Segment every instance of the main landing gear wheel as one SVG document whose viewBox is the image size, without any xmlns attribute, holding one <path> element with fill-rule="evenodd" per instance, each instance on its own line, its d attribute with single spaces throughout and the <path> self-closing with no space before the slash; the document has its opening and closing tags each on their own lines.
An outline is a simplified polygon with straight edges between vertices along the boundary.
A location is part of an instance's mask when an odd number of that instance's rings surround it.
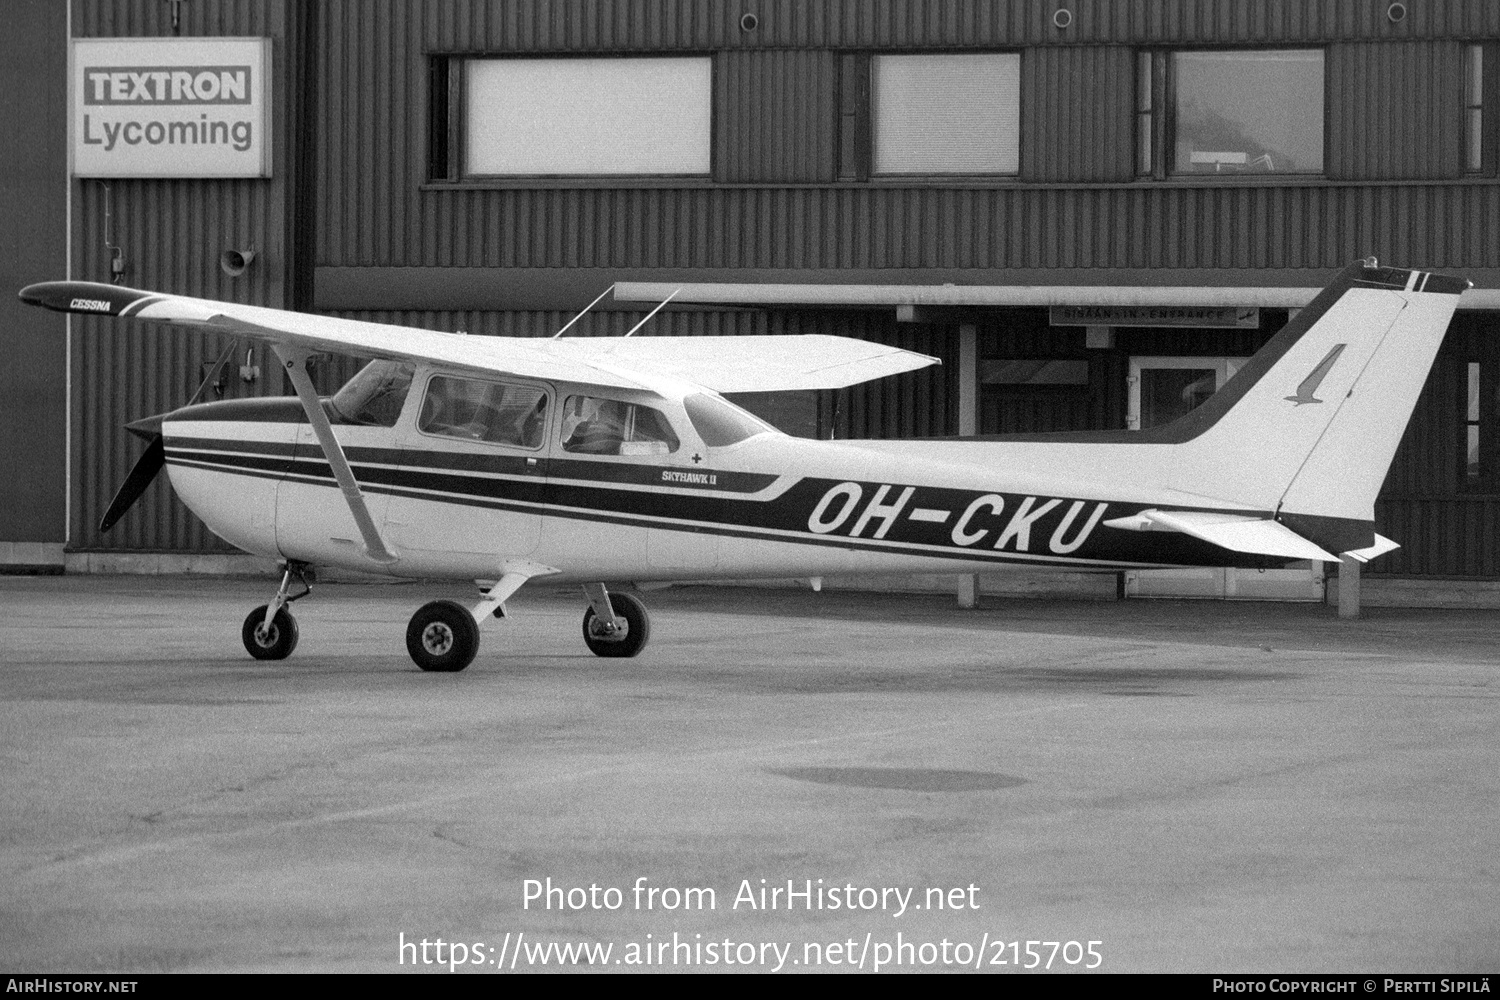
<svg viewBox="0 0 1500 1000">
<path fill-rule="evenodd" d="M 268 627 L 264 622 L 268 605 L 262 605 L 251 612 L 245 620 L 242 629 L 243 644 L 252 657 L 261 660 L 283 660 L 292 653 L 298 643 L 299 633 L 297 622 L 285 607 L 280 608 L 272 618 Z"/>
<path fill-rule="evenodd" d="M 649 637 L 649 618 L 644 604 L 632 595 L 623 593 L 609 594 L 609 601 L 616 617 L 622 620 L 622 628 L 610 629 L 607 623 L 597 620 L 592 606 L 585 611 L 582 629 L 585 643 L 594 654 L 601 657 L 634 657 L 645 647 Z"/>
<path fill-rule="evenodd" d="M 447 672 L 461 671 L 470 664 L 476 655 L 479 643 L 479 629 L 470 611 L 463 605 L 451 600 L 437 600 L 424 605 L 411 617 L 406 636 L 407 648 L 414 662 L 424 671 Z"/>
</svg>

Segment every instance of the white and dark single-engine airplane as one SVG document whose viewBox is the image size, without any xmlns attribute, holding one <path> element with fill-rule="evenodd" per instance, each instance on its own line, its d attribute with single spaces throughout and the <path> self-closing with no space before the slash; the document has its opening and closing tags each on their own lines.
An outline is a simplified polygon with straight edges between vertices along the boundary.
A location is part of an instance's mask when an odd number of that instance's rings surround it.
<svg viewBox="0 0 1500 1000">
<path fill-rule="evenodd" d="M 1193 566 L 1278 567 L 1298 560 L 1366 560 L 1398 546 L 1374 531 L 1374 502 L 1461 293 L 1470 283 L 1452 276 L 1384 267 L 1371 260 L 1352 263 L 1205 403 L 1168 425 L 1141 431 L 1064 432 L 964 439 L 820 441 L 788 437 L 722 397 L 721 393 L 837 388 L 920 368 L 937 360 L 874 343 L 828 336 L 510 338 L 462 336 L 79 282 L 44 282 L 21 290 L 23 301 L 59 311 L 143 320 L 269 343 L 298 396 L 198 403 L 131 425 L 150 444 L 104 518 L 116 522 L 165 463 L 177 493 L 213 532 L 241 549 L 285 563 L 276 597 L 246 617 L 241 636 L 252 657 L 277 660 L 293 652 L 299 632 L 287 605 L 307 593 L 306 567 L 324 565 L 410 578 L 474 580 L 483 596 L 472 608 L 446 599 L 425 604 L 409 620 L 407 650 L 422 670 L 461 671 L 477 654 L 481 626 L 505 616 L 505 601 L 531 578 L 583 584 L 585 644 L 599 656 L 634 656 L 646 645 L 650 622 L 638 597 L 610 586 L 661 581 L 893 573 L 970 573 L 1022 566 L 1078 572 Z M 307 371 L 310 356 L 327 352 L 374 358 L 331 398 L 318 398 Z"/>
</svg>

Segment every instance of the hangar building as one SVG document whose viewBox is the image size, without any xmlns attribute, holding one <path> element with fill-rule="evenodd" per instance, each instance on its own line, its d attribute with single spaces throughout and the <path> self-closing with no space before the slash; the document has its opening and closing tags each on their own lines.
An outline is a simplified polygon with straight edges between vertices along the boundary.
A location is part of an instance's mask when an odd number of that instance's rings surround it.
<svg viewBox="0 0 1500 1000">
<path fill-rule="evenodd" d="M 1486 0 L 686 0 L 25 0 L 9 6 L 0 72 L 5 84 L 0 250 L 4 478 L 0 562 L 7 569 L 222 568 L 233 558 L 160 484 L 107 536 L 96 523 L 141 448 L 121 425 L 184 403 L 227 343 L 27 309 L 12 294 L 27 282 L 67 277 L 479 334 L 547 335 L 613 282 L 618 295 L 578 325 L 582 335 L 624 332 L 663 288 L 684 290 L 652 327 L 657 335 L 838 332 L 941 356 L 943 366 L 844 391 L 746 401 L 794 433 L 843 438 L 1141 427 L 1167 420 L 1204 398 L 1343 265 L 1359 256 L 1473 279 L 1379 499 L 1378 528 L 1405 546 L 1365 567 L 1366 588 L 1474 603 L 1500 596 L 1500 202 L 1500 5 Z M 1321 598 L 1321 567 L 1265 574 L 1207 571 L 1106 581 L 1109 591 Z M 265 353 L 238 345 L 212 395 L 287 393 Z M 258 54 L 188 78 L 164 40 L 248 39 Z M 320 373 L 329 392 L 354 363 L 330 358 Z M 248 170 L 203 164 L 232 150 L 256 159 Z M 1059 580 L 1049 586 L 1092 593 L 1098 582 Z M 243 65 L 265 88 L 245 97 Z M 224 251 L 241 251 L 243 267 L 221 268 Z"/>
</svg>

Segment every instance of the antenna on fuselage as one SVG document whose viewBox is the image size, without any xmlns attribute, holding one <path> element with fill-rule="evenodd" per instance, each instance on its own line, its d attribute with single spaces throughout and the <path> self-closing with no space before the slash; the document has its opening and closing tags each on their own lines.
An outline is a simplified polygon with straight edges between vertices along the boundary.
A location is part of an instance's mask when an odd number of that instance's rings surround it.
<svg viewBox="0 0 1500 1000">
<path fill-rule="evenodd" d="M 681 288 L 679 287 L 670 294 L 645 317 L 623 336 L 629 337 L 635 333 L 640 329 L 680 292 Z"/>
<path fill-rule="evenodd" d="M 551 339 L 555 339 L 559 337 L 600 301 L 614 289 L 615 285 L 612 283 L 586 307 L 576 315 L 566 324 L 555 333 Z"/>
</svg>

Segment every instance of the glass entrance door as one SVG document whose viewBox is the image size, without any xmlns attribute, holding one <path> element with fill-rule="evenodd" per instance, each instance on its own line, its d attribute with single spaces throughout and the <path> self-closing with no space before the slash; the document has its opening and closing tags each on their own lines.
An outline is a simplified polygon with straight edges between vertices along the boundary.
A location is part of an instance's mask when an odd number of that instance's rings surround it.
<svg viewBox="0 0 1500 1000">
<path fill-rule="evenodd" d="M 1158 357 L 1131 358 L 1129 382 L 1129 402 L 1127 425 L 1132 431 L 1166 425 L 1200 405 L 1231 377 L 1247 359 L 1237 358 Z"/>
</svg>

